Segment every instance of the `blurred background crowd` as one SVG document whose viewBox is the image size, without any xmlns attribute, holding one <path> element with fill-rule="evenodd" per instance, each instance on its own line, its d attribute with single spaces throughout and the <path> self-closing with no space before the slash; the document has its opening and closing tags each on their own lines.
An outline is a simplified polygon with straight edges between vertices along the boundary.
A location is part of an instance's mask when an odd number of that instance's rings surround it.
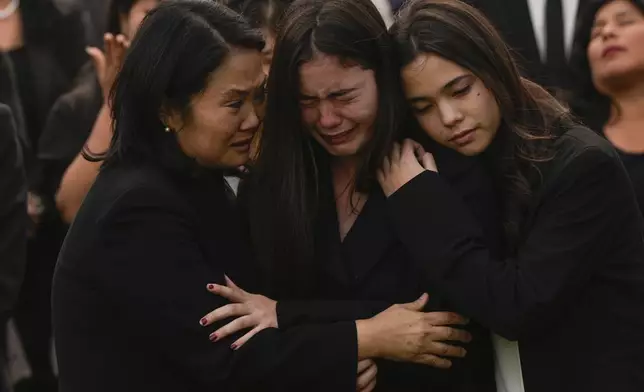
<svg viewBox="0 0 644 392">
<path fill-rule="evenodd" d="M 110 141 L 110 126 L 106 98 L 129 42 L 146 13 L 157 5 L 159 0 L 0 0 L 0 105 L 0 136 L 0 329 L 0 336 L 5 336 L 7 325 L 15 326 L 8 351 L 5 339 L 0 342 L 0 357 L 16 358 L 9 353 L 20 347 L 20 367 L 10 361 L 0 365 L 5 370 L 3 388 L 9 390 L 48 392 L 56 390 L 55 361 L 52 351 L 50 297 L 52 275 L 61 243 L 87 189 L 91 186 L 99 165 L 91 158 L 99 158 Z M 468 0 L 492 20 L 514 50 L 525 76 L 549 88 L 587 125 L 610 140 L 620 153 L 632 179 L 640 203 L 644 198 L 644 97 L 644 0 Z M 267 37 L 266 60 L 268 68 L 279 16 L 289 0 L 228 0 L 229 5 L 243 13 Z M 389 24 L 403 0 L 373 0 Z M 623 4 L 617 10 L 598 19 L 597 11 L 608 3 Z M 26 255 L 17 238 L 27 231 Z M 594 43 L 600 40 L 614 42 L 599 51 Z M 613 53 L 624 52 L 619 61 L 607 61 Z"/>
</svg>

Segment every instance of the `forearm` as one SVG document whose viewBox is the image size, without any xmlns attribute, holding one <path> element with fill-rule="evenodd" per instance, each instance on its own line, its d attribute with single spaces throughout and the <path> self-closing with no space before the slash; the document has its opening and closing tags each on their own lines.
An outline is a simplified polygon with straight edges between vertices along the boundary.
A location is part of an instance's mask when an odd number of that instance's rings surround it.
<svg viewBox="0 0 644 392">
<path fill-rule="evenodd" d="M 388 308 L 392 304 L 384 301 L 334 300 L 315 300 L 311 301 L 299 300 L 287 300 L 283 301 L 279 301 L 276 308 L 278 325 L 282 329 L 305 324 L 322 324 L 346 321 L 351 321 L 365 319 L 372 317 Z"/>
<path fill-rule="evenodd" d="M 101 162 L 92 162 L 88 161 L 79 154 L 65 172 L 62 178 L 60 185 L 56 194 L 56 204 L 64 221 L 70 223 L 74 218 L 85 196 L 93 184 L 101 166 Z M 93 153 L 102 154 L 108 150 L 111 141 L 112 131 L 111 133 L 112 122 L 110 116 L 109 109 L 104 104 L 98 115 L 93 128 L 86 143 L 88 149 Z"/>
</svg>

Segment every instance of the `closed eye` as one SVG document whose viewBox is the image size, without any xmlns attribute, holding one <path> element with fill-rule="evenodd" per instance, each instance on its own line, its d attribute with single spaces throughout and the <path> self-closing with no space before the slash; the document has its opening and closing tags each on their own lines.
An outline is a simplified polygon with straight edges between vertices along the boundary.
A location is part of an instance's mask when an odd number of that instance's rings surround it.
<svg viewBox="0 0 644 392">
<path fill-rule="evenodd" d="M 472 85 L 467 85 L 467 86 L 461 89 L 454 91 L 453 94 L 454 97 L 460 97 L 465 95 L 471 91 Z"/>
<path fill-rule="evenodd" d="M 433 106 L 434 105 L 429 104 L 427 105 L 419 107 L 417 106 L 412 106 L 412 111 L 417 114 L 423 114 L 429 111 Z"/>
</svg>

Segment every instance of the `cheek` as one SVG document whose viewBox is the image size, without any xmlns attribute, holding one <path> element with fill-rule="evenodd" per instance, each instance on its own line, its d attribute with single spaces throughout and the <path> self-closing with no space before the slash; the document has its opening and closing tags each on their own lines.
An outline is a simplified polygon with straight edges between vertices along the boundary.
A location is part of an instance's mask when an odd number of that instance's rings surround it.
<svg viewBox="0 0 644 392">
<path fill-rule="evenodd" d="M 314 126 L 317 121 L 319 116 L 318 111 L 317 109 L 313 108 L 301 107 L 301 114 L 303 122 L 308 126 Z"/>
<path fill-rule="evenodd" d="M 587 56 L 591 72 L 594 73 L 597 71 L 598 65 L 598 60 L 601 56 L 601 46 L 597 40 L 592 40 L 587 49 Z"/>
<path fill-rule="evenodd" d="M 445 144 L 447 140 L 443 131 L 443 126 L 439 116 L 436 114 L 436 110 L 432 110 L 431 112 L 423 114 L 417 114 L 416 117 L 417 120 L 425 134 L 435 141 L 441 144 Z"/>
<path fill-rule="evenodd" d="M 373 124 L 377 114 L 377 99 L 375 98 L 363 101 L 358 101 L 346 104 L 345 106 L 341 108 L 340 113 L 343 117 L 351 121 L 351 122 L 369 127 Z"/>
<path fill-rule="evenodd" d="M 628 52 L 632 55 L 631 57 L 633 61 L 637 63 L 640 68 L 644 68 L 644 45 L 641 44 L 644 40 L 644 22 L 640 22 L 640 25 L 632 27 L 628 34 L 624 34 L 623 41 L 624 39 L 624 45 L 628 48 Z"/>
</svg>

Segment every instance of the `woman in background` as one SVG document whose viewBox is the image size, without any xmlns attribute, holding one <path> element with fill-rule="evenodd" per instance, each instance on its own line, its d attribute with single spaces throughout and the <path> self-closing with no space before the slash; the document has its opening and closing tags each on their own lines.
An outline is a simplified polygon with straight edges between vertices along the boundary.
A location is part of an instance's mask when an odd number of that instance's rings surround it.
<svg viewBox="0 0 644 392">
<path fill-rule="evenodd" d="M 617 150 L 631 178 L 641 210 L 644 211 L 644 49 L 641 44 L 644 39 L 644 0 L 596 0 L 589 3 L 580 23 L 578 46 L 574 47 L 572 63 L 579 78 L 579 88 L 574 103 L 579 115 L 595 130 L 603 134 Z"/>
<path fill-rule="evenodd" d="M 158 4 L 160 0 L 112 0 L 109 7 L 107 23 L 108 27 L 104 37 L 104 52 L 97 48 L 90 47 L 86 50 L 93 60 L 87 63 L 77 78 L 75 88 L 58 99 L 50 114 L 41 140 L 40 159 L 46 162 L 51 174 L 53 191 L 56 192 L 56 204 L 64 222 L 68 224 L 72 221 L 83 199 L 96 178 L 101 159 L 105 156 L 112 134 L 112 122 L 109 116 L 108 95 L 117 73 L 120 68 L 130 41 L 136 33 L 144 16 Z"/>
<path fill-rule="evenodd" d="M 51 0 L 0 0 L 0 50 L 11 62 L 15 77 L 19 106 L 11 109 L 19 123 L 24 119 L 24 157 L 29 180 L 28 213 L 31 219 L 25 276 L 15 313 L 16 324 L 32 375 L 31 379 L 26 381 L 34 390 L 46 392 L 55 390 L 56 385 L 51 358 L 50 292 L 52 275 L 56 259 L 65 231 L 54 202 L 55 189 L 50 188 L 51 177 L 46 164 L 39 159 L 39 144 L 49 111 L 57 98 L 71 87 L 74 78 L 87 58 L 84 48 L 86 36 L 80 10 L 68 3 Z M 11 84 L 2 83 L 0 90 L 10 89 Z"/>
</svg>

